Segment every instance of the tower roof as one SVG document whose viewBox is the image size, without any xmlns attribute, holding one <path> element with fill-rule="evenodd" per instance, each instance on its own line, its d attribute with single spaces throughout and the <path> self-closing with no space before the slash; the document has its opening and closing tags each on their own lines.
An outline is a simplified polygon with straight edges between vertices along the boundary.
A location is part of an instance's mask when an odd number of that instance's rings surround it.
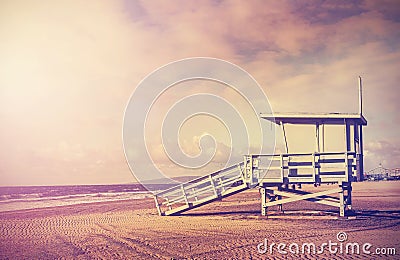
<svg viewBox="0 0 400 260">
<path fill-rule="evenodd" d="M 343 125 L 347 123 L 354 124 L 363 125 L 367 125 L 367 121 L 363 115 L 355 113 L 281 113 L 267 114 L 261 113 L 260 117 L 267 120 L 278 124 L 282 123 L 287 124 L 314 124 L 339 125 Z"/>
</svg>

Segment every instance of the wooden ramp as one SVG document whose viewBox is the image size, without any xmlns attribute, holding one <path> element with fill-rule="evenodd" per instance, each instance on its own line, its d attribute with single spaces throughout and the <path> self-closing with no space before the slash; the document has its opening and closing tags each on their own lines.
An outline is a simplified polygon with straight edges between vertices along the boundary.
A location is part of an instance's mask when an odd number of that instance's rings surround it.
<svg viewBox="0 0 400 260">
<path fill-rule="evenodd" d="M 155 199 L 157 210 L 160 215 L 175 215 L 198 207 L 212 202 L 219 199 L 224 198 L 245 190 L 249 188 L 249 187 L 244 178 L 244 163 L 237 164 L 210 174 L 179 185 L 155 194 Z"/>
</svg>

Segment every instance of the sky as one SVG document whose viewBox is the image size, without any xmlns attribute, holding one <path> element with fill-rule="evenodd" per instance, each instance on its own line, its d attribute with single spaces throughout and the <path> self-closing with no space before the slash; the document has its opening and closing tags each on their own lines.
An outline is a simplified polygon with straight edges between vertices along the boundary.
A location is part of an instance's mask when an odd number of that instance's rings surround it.
<svg viewBox="0 0 400 260">
<path fill-rule="evenodd" d="M 238 65 L 254 77 L 267 96 L 274 112 L 358 112 L 358 75 L 363 77 L 364 116 L 368 119 L 368 126 L 364 128 L 365 171 L 377 167 L 380 163 L 387 168 L 400 167 L 399 103 L 400 61 L 400 1 L 128 1 L 14 1 L 2 0 L 0 7 L 0 185 L 45 185 L 130 183 L 136 181 L 126 162 L 122 141 L 123 115 L 129 99 L 136 87 L 148 74 L 167 63 L 190 57 L 214 57 Z M 160 168 L 170 169 L 168 175 L 192 175 L 192 172 L 172 166 L 160 143 L 160 113 L 186 95 L 203 92 L 210 92 L 225 98 L 242 109 L 245 115 L 251 113 L 243 106 L 243 100 L 225 86 L 212 83 L 193 82 L 177 85 L 158 100 L 149 120 L 149 153 Z M 213 163 L 198 170 L 202 173 L 220 168 L 230 150 L 235 149 L 235 155 L 243 151 L 242 147 L 230 148 L 229 133 L 219 121 L 212 117 L 202 115 L 189 119 L 182 127 L 179 139 L 182 150 L 193 157 L 200 152 L 199 141 L 204 134 L 213 134 L 218 148 Z M 300 135 L 293 130 L 292 134 L 294 142 Z M 278 140 L 277 150 L 282 149 Z"/>
</svg>

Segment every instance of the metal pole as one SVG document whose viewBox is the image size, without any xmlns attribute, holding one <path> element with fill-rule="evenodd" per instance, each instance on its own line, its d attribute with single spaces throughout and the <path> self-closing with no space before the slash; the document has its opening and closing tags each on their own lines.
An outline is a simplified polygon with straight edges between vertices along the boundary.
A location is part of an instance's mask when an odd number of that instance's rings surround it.
<svg viewBox="0 0 400 260">
<path fill-rule="evenodd" d="M 359 137 L 360 153 L 359 157 L 360 167 L 360 181 L 363 181 L 364 179 L 364 172 L 363 155 L 363 136 L 362 125 L 360 125 L 359 132 Z"/>
<path fill-rule="evenodd" d="M 318 152 L 319 154 L 320 150 L 320 137 L 319 130 L 320 126 L 317 122 L 316 125 L 316 152 Z"/>
<path fill-rule="evenodd" d="M 284 141 L 285 143 L 286 153 L 289 153 L 288 148 L 288 144 L 286 136 L 285 127 L 284 129 L 284 124 L 281 120 L 280 124 L 282 129 Z"/>
<path fill-rule="evenodd" d="M 359 114 L 362 115 L 363 106 L 362 101 L 362 79 L 360 75 L 359 78 Z"/>
<path fill-rule="evenodd" d="M 322 152 L 325 152 L 325 124 L 322 124 Z"/>
</svg>

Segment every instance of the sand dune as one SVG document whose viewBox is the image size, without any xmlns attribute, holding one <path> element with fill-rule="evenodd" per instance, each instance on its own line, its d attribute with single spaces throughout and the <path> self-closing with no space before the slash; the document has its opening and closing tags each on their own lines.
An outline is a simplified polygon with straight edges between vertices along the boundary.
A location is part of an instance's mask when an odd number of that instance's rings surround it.
<svg viewBox="0 0 400 260">
<path fill-rule="evenodd" d="M 257 190 L 248 191 L 197 209 L 181 216 L 167 217 L 158 216 L 151 199 L 98 203 L 0 213 L 0 259 L 9 259 L 171 259 L 281 259 L 295 257 L 296 254 L 283 255 L 275 251 L 272 256 L 269 252 L 261 255 L 256 247 L 266 239 L 271 243 L 314 243 L 318 245 L 329 241 L 338 242 L 336 236 L 338 232 L 346 232 L 348 237 L 347 242 L 356 242 L 360 244 L 368 242 L 374 246 L 369 250 L 379 247 L 396 248 L 398 256 L 379 256 L 384 258 L 399 259 L 400 249 L 400 182 L 387 182 L 373 183 L 355 183 L 354 188 L 354 207 L 358 213 L 355 219 L 338 219 L 332 209 L 306 202 L 291 204 L 285 207 L 286 214 L 274 214 L 267 219 L 260 216 Z M 332 254 L 327 249 L 321 254 L 306 254 L 301 256 L 306 259 L 352 259 L 377 258 L 368 254 Z"/>
</svg>

